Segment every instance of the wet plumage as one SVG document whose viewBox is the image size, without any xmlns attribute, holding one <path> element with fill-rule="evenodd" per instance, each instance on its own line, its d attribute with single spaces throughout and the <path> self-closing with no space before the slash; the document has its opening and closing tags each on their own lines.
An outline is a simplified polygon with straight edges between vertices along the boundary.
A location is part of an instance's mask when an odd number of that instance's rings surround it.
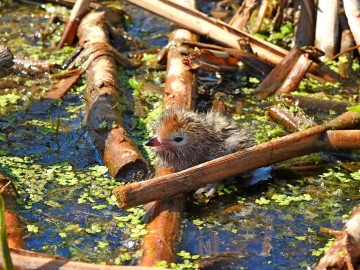
<svg viewBox="0 0 360 270">
<path fill-rule="evenodd" d="M 242 128 L 230 119 L 221 115 L 217 112 L 199 113 L 180 108 L 172 108 L 164 111 L 154 125 L 155 136 L 146 143 L 147 146 L 152 146 L 157 157 L 157 162 L 159 167 L 169 167 L 174 168 L 177 172 L 199 164 L 253 145 L 252 134 L 247 130 Z"/>
</svg>

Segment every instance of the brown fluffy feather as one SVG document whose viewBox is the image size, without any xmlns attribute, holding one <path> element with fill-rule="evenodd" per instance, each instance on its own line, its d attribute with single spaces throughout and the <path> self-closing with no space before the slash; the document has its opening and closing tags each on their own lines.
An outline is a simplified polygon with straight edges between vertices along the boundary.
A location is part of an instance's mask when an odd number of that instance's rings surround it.
<svg viewBox="0 0 360 270">
<path fill-rule="evenodd" d="M 199 164 L 219 157 L 233 152 L 240 149 L 249 147 L 254 144 L 251 133 L 247 130 L 240 127 L 230 119 L 215 112 L 202 113 L 198 113 L 181 108 L 171 108 L 164 111 L 154 125 L 155 137 L 146 144 L 149 146 L 154 146 L 154 150 L 157 157 L 157 163 L 159 167 L 167 167 L 174 168 L 177 172 Z"/>
</svg>

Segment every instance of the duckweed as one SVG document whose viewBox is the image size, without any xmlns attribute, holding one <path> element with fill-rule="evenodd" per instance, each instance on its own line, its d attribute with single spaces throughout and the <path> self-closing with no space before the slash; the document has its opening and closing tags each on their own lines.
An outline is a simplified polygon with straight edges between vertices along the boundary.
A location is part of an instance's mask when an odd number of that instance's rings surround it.
<svg viewBox="0 0 360 270">
<path fill-rule="evenodd" d="M 102 230 L 102 226 L 101 224 L 93 223 L 95 224 L 91 224 L 90 227 L 85 230 L 87 233 L 92 234 L 100 233 Z"/>
<path fill-rule="evenodd" d="M 154 266 L 154 267 L 159 268 L 168 268 L 170 267 L 172 269 L 197 269 L 199 268 L 199 264 L 194 263 L 194 260 L 196 260 L 200 258 L 200 255 L 192 255 L 188 252 L 182 250 L 176 254 L 184 260 L 180 263 L 171 263 L 169 266 L 166 261 L 157 261 Z"/>
<path fill-rule="evenodd" d="M 24 111 L 32 105 L 53 83 L 48 73 L 39 78 L 10 77 L 9 81 L 21 85 L 18 91 L 5 90 L 0 101 L 1 124 L 0 143 L 0 169 L 11 176 L 21 196 L 14 207 L 28 222 L 28 245 L 32 250 L 50 253 L 76 260 L 110 264 L 128 264 L 138 258 L 138 240 L 146 233 L 144 208 L 138 207 L 125 211 L 117 208 L 115 197 L 111 194 L 112 188 L 122 184 L 109 176 L 106 168 L 97 164 L 99 158 L 89 144 L 80 123 L 84 104 L 79 98 L 86 86 L 82 79 L 64 98 L 62 104 L 47 111 Z M 319 236 L 319 227 L 325 225 L 337 229 L 343 226 L 343 218 L 347 217 L 359 194 L 360 171 L 350 173 L 336 166 L 315 176 L 292 179 L 271 175 L 267 183 L 260 183 L 255 188 L 225 183 L 220 186 L 215 197 L 202 204 L 197 202 L 194 210 L 190 208 L 187 218 L 183 223 L 183 240 L 180 245 L 183 250 L 177 255 L 179 264 L 170 264 L 175 269 L 191 269 L 200 267 L 194 262 L 200 254 L 219 254 L 236 251 L 236 269 L 276 267 L 280 264 L 293 267 L 312 265 L 317 259 L 307 255 L 312 248 L 314 257 L 323 254 L 327 236 Z M 163 108 L 161 95 L 144 88 L 148 81 L 161 90 L 164 83 L 164 71 L 150 72 L 143 70 L 135 72 L 119 68 L 119 79 L 124 96 L 120 101 L 125 123 L 130 135 L 146 155 L 147 148 L 141 148 L 150 135 L 148 130 Z M 44 5 L 40 7 L 31 7 L 34 15 L 23 18 L 27 24 L 15 20 L 2 40 L 21 56 L 50 60 L 59 64 L 73 51 L 75 47 L 68 47 L 53 52 L 48 46 L 59 38 L 60 27 L 51 39 L 43 41 L 34 38 L 29 44 L 28 25 L 34 25 L 36 16 L 41 13 L 41 18 L 54 14 L 67 15 L 69 10 L 52 5 Z M 264 107 L 277 103 L 272 99 L 256 100 L 253 96 L 254 88 L 260 81 L 241 73 L 235 77 L 240 86 L 236 86 L 232 98 L 225 101 L 228 107 L 233 109 L 235 97 L 245 102 L 244 114 L 233 115 L 233 119 L 253 131 L 258 143 L 287 134 L 283 128 L 271 122 L 264 114 Z M 357 94 L 345 95 L 347 89 L 341 84 L 322 84 L 306 78 L 300 85 L 298 94 L 319 96 L 325 99 L 355 102 Z M 286 25 L 270 38 L 280 42 L 292 36 L 290 25 Z M 208 89 L 205 85 L 204 96 L 223 90 L 217 86 Z M 273 246 L 264 257 L 252 255 L 261 253 L 268 246 Z M 355 160 L 359 160 L 360 154 L 354 151 L 348 155 Z M 112 123 L 102 122 L 99 128 L 108 129 Z M 10 29 L 22 29 L 25 34 L 11 33 Z M 307 160 L 315 164 L 322 164 L 309 155 Z M 360 64 L 354 61 L 353 70 L 360 70 Z M 152 55 L 144 55 L 143 61 L 152 60 Z M 11 14 L 0 10 L 2 19 Z M 158 262 L 157 266 L 170 267 L 164 262 Z M 223 74 L 217 73 L 216 78 L 227 79 Z M 138 106 L 134 113 L 130 109 L 134 103 Z M 335 71 L 337 63 L 328 62 Z M 206 97 L 202 104 L 212 105 Z M 348 109 L 359 112 L 358 105 Z M 40 35 L 45 36 L 45 31 L 37 29 Z M 328 120 L 330 115 L 326 114 L 321 120 Z M 153 157 L 149 152 L 146 157 L 152 161 Z M 248 180 L 246 175 L 236 181 Z M 19 9 L 24 16 L 29 13 Z M 148 14 L 145 20 L 151 20 Z"/>
<path fill-rule="evenodd" d="M 260 198 L 255 200 L 255 203 L 261 205 L 265 205 L 270 203 L 270 200 L 269 200 L 264 197 L 260 197 Z"/>
<path fill-rule="evenodd" d="M 113 216 L 113 217 L 117 222 L 118 220 L 118 227 L 122 228 L 126 228 L 130 237 L 134 239 L 138 239 L 143 236 L 146 235 L 147 232 L 145 228 L 146 224 L 144 222 L 143 217 L 145 213 L 145 209 L 138 207 L 127 209 L 128 215 L 122 216 Z"/>
<path fill-rule="evenodd" d="M 100 241 L 97 243 L 97 247 L 101 248 L 99 249 L 104 249 L 109 246 L 109 243 L 108 242 L 104 242 Z"/>
<path fill-rule="evenodd" d="M 295 236 L 294 238 L 299 241 L 305 241 L 306 240 L 306 236 Z"/>
<path fill-rule="evenodd" d="M 332 239 L 329 239 L 325 246 L 312 251 L 312 256 L 316 256 L 318 257 L 326 253 L 329 249 L 333 243 L 335 239 L 334 238 L 330 238 Z"/>
<path fill-rule="evenodd" d="M 28 226 L 27 224 L 27 228 L 28 232 L 31 232 L 37 234 L 35 233 L 39 233 L 39 227 L 38 227 L 34 225 L 29 224 Z"/>
<path fill-rule="evenodd" d="M 177 255 L 185 259 L 190 259 L 195 260 L 200 258 L 200 255 L 191 255 L 190 253 L 183 250 L 179 252 L 178 251 Z"/>
<path fill-rule="evenodd" d="M 121 254 L 115 259 L 114 263 L 117 265 L 124 264 L 126 262 L 131 260 L 132 258 L 129 252 L 125 252 Z"/>
<path fill-rule="evenodd" d="M 320 175 L 321 178 L 325 180 L 337 180 L 343 183 L 347 183 L 351 181 L 359 181 L 360 179 L 360 170 L 356 172 L 350 173 L 350 174 L 341 169 L 337 167 L 333 168 L 331 168 L 327 170 L 327 171 Z"/>
<path fill-rule="evenodd" d="M 21 96 L 16 94 L 7 94 L 3 95 L 0 95 L 0 107 L 6 107 L 12 105 L 17 105 L 20 100 L 21 100 Z"/>
<path fill-rule="evenodd" d="M 293 202 L 307 201 L 311 201 L 312 199 L 311 195 L 307 194 L 305 194 L 298 196 L 288 196 L 284 194 L 275 194 L 270 198 L 273 200 L 281 206 L 288 205 Z"/>
</svg>

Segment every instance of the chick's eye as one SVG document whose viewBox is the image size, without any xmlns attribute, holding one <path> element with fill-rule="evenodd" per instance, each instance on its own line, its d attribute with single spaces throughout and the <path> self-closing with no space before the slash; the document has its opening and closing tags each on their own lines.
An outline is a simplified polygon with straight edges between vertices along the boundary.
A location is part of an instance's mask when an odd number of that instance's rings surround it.
<svg viewBox="0 0 360 270">
<path fill-rule="evenodd" d="M 176 137 L 173 139 L 175 142 L 179 142 L 183 141 L 183 138 L 182 137 Z"/>
</svg>

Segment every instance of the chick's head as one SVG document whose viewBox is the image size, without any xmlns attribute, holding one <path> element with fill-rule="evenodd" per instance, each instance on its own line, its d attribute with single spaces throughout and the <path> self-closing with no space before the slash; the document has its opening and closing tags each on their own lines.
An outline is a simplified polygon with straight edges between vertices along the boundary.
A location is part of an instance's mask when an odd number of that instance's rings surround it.
<svg viewBox="0 0 360 270">
<path fill-rule="evenodd" d="M 151 146 L 156 146 L 170 149 L 173 148 L 184 148 L 189 147 L 192 145 L 206 133 L 201 124 L 196 114 L 192 112 L 181 109 L 168 109 L 166 113 L 162 114 L 158 120 L 155 124 L 155 136 L 148 145 Z"/>
</svg>

